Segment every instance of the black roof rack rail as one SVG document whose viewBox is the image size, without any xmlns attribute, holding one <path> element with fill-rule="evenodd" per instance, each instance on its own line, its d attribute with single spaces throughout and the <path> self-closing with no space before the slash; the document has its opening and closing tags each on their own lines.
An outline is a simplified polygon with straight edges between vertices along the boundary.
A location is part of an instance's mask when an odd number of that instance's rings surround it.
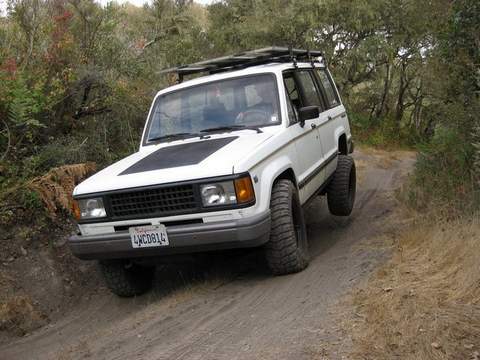
<svg viewBox="0 0 480 360">
<path fill-rule="evenodd" d="M 268 63 L 277 62 L 292 62 L 296 65 L 297 62 L 305 61 L 312 63 L 320 61 L 319 58 L 325 59 L 323 55 L 320 51 L 307 50 L 285 47 L 274 46 L 243 52 L 235 55 L 231 55 L 208 60 L 195 63 L 162 70 L 159 74 L 173 73 L 177 74 L 181 83 L 184 75 L 190 75 L 200 73 L 207 73 L 212 74 L 226 71 L 235 70 Z"/>
</svg>

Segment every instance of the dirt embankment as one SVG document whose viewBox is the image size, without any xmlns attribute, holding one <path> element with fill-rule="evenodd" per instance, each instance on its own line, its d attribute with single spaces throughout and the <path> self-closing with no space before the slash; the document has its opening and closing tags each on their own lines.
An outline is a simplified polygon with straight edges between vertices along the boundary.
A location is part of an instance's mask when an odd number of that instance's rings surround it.
<svg viewBox="0 0 480 360">
<path fill-rule="evenodd" d="M 20 336 L 24 336 L 60 317 L 77 303 L 87 288 L 96 289 L 99 283 L 99 279 L 93 268 L 94 264 L 81 262 L 72 256 L 66 244 L 66 234 L 74 232 L 74 225 L 66 223 L 64 227 L 58 227 L 49 231 L 45 230 L 35 232 L 29 225 L 17 226 L 1 232 L 0 251 L 0 341 L 6 342 Z"/>
<path fill-rule="evenodd" d="M 68 165 L 53 169 L 43 176 L 39 177 L 10 190 L 10 194 L 3 193 L 2 204 L 17 211 L 4 214 L 0 222 L 0 341 L 6 341 L 13 336 L 23 336 L 59 317 L 70 309 L 87 287 L 95 288 L 98 283 L 98 278 L 92 270 L 92 264 L 80 262 L 72 256 L 66 245 L 67 236 L 75 231 L 75 226 L 66 214 L 71 207 L 71 194 L 75 185 L 95 170 L 95 165 L 91 163 Z M 18 205 L 20 192 L 33 192 L 46 211 L 36 214 L 30 209 L 25 209 Z"/>
<path fill-rule="evenodd" d="M 0 359 L 31 359 L 33 353 L 37 359 L 131 359 L 297 359 L 390 358 L 390 354 L 407 358 L 408 348 L 415 346 L 412 325 L 404 319 L 421 318 L 428 351 L 409 358 L 446 358 L 459 348 L 450 348 L 450 341 L 459 337 L 439 336 L 447 332 L 446 328 L 465 328 L 470 324 L 465 317 L 442 322 L 460 306 L 476 304 L 475 280 L 462 270 L 460 264 L 474 267 L 473 258 L 460 241 L 450 244 L 453 231 L 423 233 L 413 232 L 411 215 L 402 213 L 395 194 L 411 169 L 415 159 L 413 153 L 360 150 L 355 155 L 359 176 L 357 201 L 353 215 L 348 218 L 337 218 L 329 215 L 323 198 L 317 199 L 305 210 L 312 258 L 310 266 L 299 274 L 274 278 L 266 270 L 261 252 L 221 252 L 209 258 L 209 264 L 198 267 L 187 265 L 169 266 L 159 269 L 153 291 L 135 299 L 118 299 L 97 282 L 91 265 L 68 258 L 64 244 L 59 247 L 68 259 L 68 266 L 79 278 L 75 282 L 79 289 L 73 306 L 60 316 L 53 316 L 49 324 L 23 338 L 9 339 L 0 346 Z M 466 334 L 461 344 L 468 351 L 457 353 L 475 356 L 476 339 Z M 438 241 L 439 247 L 430 247 L 417 241 L 430 236 Z M 471 239 L 476 225 L 472 225 L 460 235 L 462 239 Z M 442 312 L 420 310 L 444 306 Z M 363 349 L 373 349 L 368 355 Z M 458 253 L 460 257 L 446 256 Z"/>
<path fill-rule="evenodd" d="M 446 222 L 441 220 L 435 221 L 421 217 L 418 219 L 412 218 L 412 225 L 399 234 L 390 244 L 380 241 L 380 243 L 391 248 L 393 252 L 392 258 L 374 274 L 366 285 L 354 291 L 352 298 L 346 303 L 355 309 L 355 315 L 347 318 L 344 324 L 345 330 L 352 334 L 354 346 L 354 358 L 365 359 L 465 359 L 480 360 L 480 222 L 478 218 Z"/>
</svg>

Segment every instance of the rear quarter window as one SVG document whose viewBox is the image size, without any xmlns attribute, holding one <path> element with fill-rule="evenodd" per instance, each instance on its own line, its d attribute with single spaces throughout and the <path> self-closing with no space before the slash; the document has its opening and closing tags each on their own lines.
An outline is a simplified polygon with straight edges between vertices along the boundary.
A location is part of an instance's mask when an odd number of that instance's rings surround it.
<svg viewBox="0 0 480 360">
<path fill-rule="evenodd" d="M 303 94 L 304 98 L 305 106 L 315 106 L 322 107 L 321 101 L 318 93 L 313 79 L 310 71 L 306 70 L 298 70 L 297 73 L 298 79 L 303 89 Z"/>
<path fill-rule="evenodd" d="M 335 107 L 339 105 L 340 105 L 339 97 L 335 89 L 331 80 L 325 70 L 320 69 L 316 69 L 316 72 L 318 76 L 318 78 L 323 88 L 328 107 L 331 108 Z"/>
</svg>

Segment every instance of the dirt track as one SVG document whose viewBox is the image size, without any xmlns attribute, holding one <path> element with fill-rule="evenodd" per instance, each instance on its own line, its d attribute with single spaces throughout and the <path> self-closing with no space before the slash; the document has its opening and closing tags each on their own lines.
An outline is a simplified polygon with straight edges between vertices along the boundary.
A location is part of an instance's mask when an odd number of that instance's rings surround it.
<svg viewBox="0 0 480 360">
<path fill-rule="evenodd" d="M 401 220 L 395 212 L 397 205 L 393 192 L 399 186 L 414 163 L 414 154 L 405 152 L 388 153 L 368 150 L 355 153 L 359 179 L 356 207 L 352 216 L 347 219 L 330 217 L 323 198 L 314 201 L 306 210 L 308 229 L 312 258 L 310 266 L 302 273 L 281 277 L 273 277 L 269 275 L 258 252 L 217 254 L 213 259 L 213 263 L 196 269 L 192 266 L 170 267 L 159 270 L 154 290 L 147 295 L 134 299 L 118 299 L 103 288 L 96 293 L 86 294 L 78 307 L 59 320 L 17 341 L 0 347 L 0 359 L 77 359 L 82 358 L 105 359 L 337 359 L 349 349 L 348 337 L 340 333 L 336 325 L 335 304 L 354 286 L 365 279 L 384 257 L 384 253 L 370 246 L 360 246 L 372 238 L 391 233 Z"/>
</svg>

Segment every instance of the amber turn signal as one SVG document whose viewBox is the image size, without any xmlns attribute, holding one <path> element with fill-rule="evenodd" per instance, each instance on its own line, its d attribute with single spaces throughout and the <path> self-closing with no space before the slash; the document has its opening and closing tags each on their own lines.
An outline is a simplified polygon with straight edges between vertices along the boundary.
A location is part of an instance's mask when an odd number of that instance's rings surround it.
<svg viewBox="0 0 480 360">
<path fill-rule="evenodd" d="M 249 176 L 247 176 L 235 180 L 234 182 L 237 200 L 237 203 L 241 204 L 242 203 L 247 203 L 251 202 L 255 200 L 255 196 L 253 187 L 251 179 Z"/>
<path fill-rule="evenodd" d="M 74 215 L 75 219 L 80 220 L 81 216 L 81 211 L 77 201 L 75 200 L 72 201 L 72 206 L 71 211 L 72 209 L 72 214 Z"/>
</svg>

